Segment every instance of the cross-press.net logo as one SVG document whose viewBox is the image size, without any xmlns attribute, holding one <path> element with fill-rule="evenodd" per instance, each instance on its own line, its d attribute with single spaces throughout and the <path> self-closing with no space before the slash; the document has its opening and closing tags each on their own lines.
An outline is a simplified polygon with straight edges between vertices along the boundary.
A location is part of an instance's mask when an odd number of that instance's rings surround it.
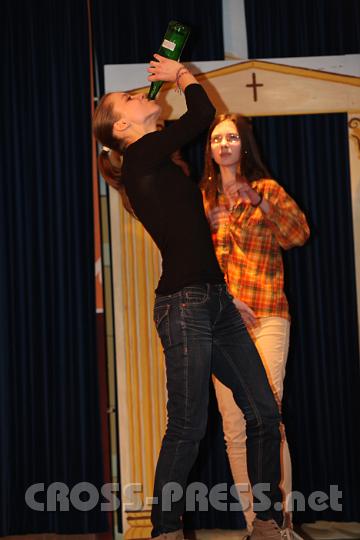
<svg viewBox="0 0 360 540">
<path fill-rule="evenodd" d="M 250 503 L 248 498 L 244 496 L 249 490 L 249 486 L 245 484 L 236 484 L 229 486 L 225 483 L 219 483 L 210 488 L 201 482 L 193 482 L 184 490 L 181 485 L 175 482 L 167 483 L 163 488 L 161 498 L 144 497 L 142 483 L 136 483 L 127 484 L 122 489 L 118 483 L 106 483 L 99 489 L 90 482 L 81 482 L 71 487 L 61 482 L 53 482 L 47 486 L 43 483 L 32 484 L 26 491 L 25 500 L 28 507 L 37 512 L 67 512 L 72 508 L 79 511 L 88 512 L 100 507 L 101 511 L 107 512 L 116 510 L 120 507 L 122 499 L 125 511 L 140 511 L 152 505 L 161 504 L 162 511 L 170 512 L 174 504 L 185 498 L 185 510 L 207 512 L 210 507 L 219 511 L 244 511 L 249 507 Z M 306 496 L 298 491 L 293 491 L 288 497 L 286 503 L 287 511 L 304 511 L 310 509 L 317 512 L 322 512 L 327 509 L 342 512 L 342 493 L 337 485 L 330 485 L 328 493 L 321 491 L 314 491 Z M 260 483 L 253 486 L 254 503 L 253 507 L 255 512 L 267 511 L 272 509 L 272 502 L 268 495 L 270 491 L 270 484 Z M 282 502 L 275 502 L 273 509 L 280 512 L 283 506 Z"/>
</svg>

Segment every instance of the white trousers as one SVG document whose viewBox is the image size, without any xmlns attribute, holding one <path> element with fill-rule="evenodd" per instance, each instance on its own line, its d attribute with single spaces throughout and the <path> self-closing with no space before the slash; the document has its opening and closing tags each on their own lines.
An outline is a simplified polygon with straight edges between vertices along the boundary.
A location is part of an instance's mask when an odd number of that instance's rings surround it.
<svg viewBox="0 0 360 540">
<path fill-rule="evenodd" d="M 219 409 L 222 417 L 224 436 L 231 469 L 235 484 L 242 484 L 243 486 L 239 495 L 241 500 L 248 529 L 251 530 L 255 515 L 252 508 L 253 500 L 247 469 L 246 450 L 246 426 L 244 416 L 241 410 L 235 402 L 231 390 L 213 376 L 213 380 Z M 248 329 L 264 364 L 270 384 L 280 407 L 283 394 L 283 384 L 288 353 L 290 332 L 290 322 L 286 319 L 279 317 L 258 318 L 259 324 L 255 329 Z M 284 510 L 286 511 L 286 501 L 292 489 L 292 476 L 291 461 L 285 431 L 282 426 L 281 460 L 282 474 L 281 487 L 284 498 Z M 246 491 L 242 491 L 245 484 L 247 487 Z"/>
</svg>

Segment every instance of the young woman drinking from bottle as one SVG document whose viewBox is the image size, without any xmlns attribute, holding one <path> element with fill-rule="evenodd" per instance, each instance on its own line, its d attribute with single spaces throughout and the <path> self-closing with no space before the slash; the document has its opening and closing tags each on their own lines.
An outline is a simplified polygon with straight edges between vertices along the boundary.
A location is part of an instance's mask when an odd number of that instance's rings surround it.
<svg viewBox="0 0 360 540">
<path fill-rule="evenodd" d="M 96 139 L 105 146 L 99 157 L 99 165 L 104 178 L 121 193 L 126 208 L 138 218 L 160 249 L 163 262 L 163 271 L 155 293 L 154 319 L 165 353 L 168 400 L 167 406 L 168 422 L 156 469 L 154 491 L 157 502 L 152 508 L 153 538 L 176 540 L 183 538 L 181 517 L 185 507 L 185 498 L 170 504 L 167 487 L 175 482 L 185 492 L 188 475 L 197 455 L 200 441 L 206 432 L 209 380 L 212 373 L 233 391 L 234 398 L 246 416 L 248 441 L 248 469 L 252 484 L 265 483 L 268 504 L 258 509 L 257 517 L 271 527 L 273 540 L 281 537 L 282 512 L 274 508 L 275 503 L 281 501 L 280 483 L 280 414 L 260 358 L 227 289 L 215 255 L 208 223 L 204 212 L 200 188 L 171 160 L 171 154 L 209 126 L 214 117 L 215 111 L 205 92 L 188 70 L 177 62 L 154 54 L 156 61 L 150 61 L 148 81 L 160 80 L 176 82 L 185 95 L 187 111 L 182 117 L 161 131 L 157 130 L 156 123 L 160 113 L 159 105 L 143 96 L 117 92 L 103 96 L 95 112 L 93 124 Z"/>
</svg>

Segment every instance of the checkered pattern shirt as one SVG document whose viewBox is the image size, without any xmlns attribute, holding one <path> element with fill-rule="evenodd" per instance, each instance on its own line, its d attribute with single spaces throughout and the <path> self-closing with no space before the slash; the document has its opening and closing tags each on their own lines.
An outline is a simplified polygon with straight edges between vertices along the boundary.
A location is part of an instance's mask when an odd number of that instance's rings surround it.
<svg viewBox="0 0 360 540">
<path fill-rule="evenodd" d="M 218 260 L 224 273 L 230 293 L 248 305 L 255 313 L 257 317 L 277 316 L 290 319 L 287 300 L 283 289 L 284 281 L 281 248 L 287 249 L 304 244 L 310 233 L 306 218 L 295 202 L 275 180 L 269 179 L 262 179 L 251 182 L 251 186 L 266 199 L 270 207 L 270 211 L 266 214 L 260 207 L 254 208 L 250 203 L 241 201 L 235 204 L 229 214 L 228 220 L 222 221 L 217 231 L 213 233 L 213 240 Z M 226 196 L 219 194 L 219 205 L 227 206 Z M 207 205 L 205 200 L 205 210 L 208 211 Z"/>
</svg>

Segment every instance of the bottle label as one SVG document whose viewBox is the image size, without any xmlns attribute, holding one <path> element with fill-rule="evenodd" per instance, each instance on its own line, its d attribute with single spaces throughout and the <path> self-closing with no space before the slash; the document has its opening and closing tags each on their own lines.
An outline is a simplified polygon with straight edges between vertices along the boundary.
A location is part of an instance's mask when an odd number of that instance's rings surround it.
<svg viewBox="0 0 360 540">
<path fill-rule="evenodd" d="M 166 39 L 165 38 L 162 44 L 162 47 L 169 50 L 174 51 L 176 46 L 176 43 L 170 41 Z"/>
</svg>

